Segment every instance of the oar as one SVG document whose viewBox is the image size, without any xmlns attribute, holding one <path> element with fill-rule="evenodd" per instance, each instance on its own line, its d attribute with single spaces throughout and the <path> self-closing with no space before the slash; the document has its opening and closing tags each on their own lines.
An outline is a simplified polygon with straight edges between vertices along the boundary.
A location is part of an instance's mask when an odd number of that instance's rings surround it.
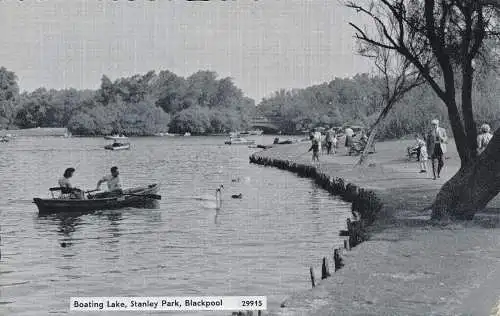
<svg viewBox="0 0 500 316">
<path fill-rule="evenodd" d="M 153 194 L 134 194 L 128 193 L 124 193 L 121 195 L 136 196 L 137 196 L 149 198 L 159 200 L 161 200 L 161 195 Z"/>
<path fill-rule="evenodd" d="M 89 193 L 97 191 L 101 191 L 97 189 L 96 189 L 87 191 L 83 192 L 85 193 Z"/>
</svg>

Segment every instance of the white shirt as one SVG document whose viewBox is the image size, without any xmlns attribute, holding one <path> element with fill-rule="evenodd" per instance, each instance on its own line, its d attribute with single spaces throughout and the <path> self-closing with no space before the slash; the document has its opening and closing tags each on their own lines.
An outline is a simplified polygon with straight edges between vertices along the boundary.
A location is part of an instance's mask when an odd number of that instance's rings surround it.
<svg viewBox="0 0 500 316">
<path fill-rule="evenodd" d="M 121 189 L 121 186 L 119 176 L 114 177 L 111 175 L 107 175 L 102 178 L 101 181 L 106 182 L 107 182 L 108 189 L 109 191 L 113 191 Z"/>
</svg>

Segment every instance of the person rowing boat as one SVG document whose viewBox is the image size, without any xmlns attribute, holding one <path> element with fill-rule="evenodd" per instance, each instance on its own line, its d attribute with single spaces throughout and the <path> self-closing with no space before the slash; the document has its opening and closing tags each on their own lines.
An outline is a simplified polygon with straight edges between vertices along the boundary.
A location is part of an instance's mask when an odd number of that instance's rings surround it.
<svg viewBox="0 0 500 316">
<path fill-rule="evenodd" d="M 104 195 L 108 197 L 115 196 L 124 194 L 121 185 L 119 174 L 118 167 L 114 166 L 110 169 L 111 174 L 107 175 L 100 179 L 97 183 L 96 190 L 100 190 L 100 185 L 105 182 L 107 183 L 108 188 L 108 192 L 102 193 L 104 194 L 98 194 L 102 197 Z"/>
</svg>

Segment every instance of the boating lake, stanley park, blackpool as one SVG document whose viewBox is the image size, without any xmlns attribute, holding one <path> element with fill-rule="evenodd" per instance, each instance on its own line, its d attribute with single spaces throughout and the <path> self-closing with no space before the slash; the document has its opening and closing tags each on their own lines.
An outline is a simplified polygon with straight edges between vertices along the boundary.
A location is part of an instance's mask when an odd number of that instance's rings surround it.
<svg viewBox="0 0 500 316">
<path fill-rule="evenodd" d="M 293 292 L 310 289 L 309 266 L 315 267 L 316 277 L 320 277 L 322 256 L 332 257 L 333 249 L 342 245 L 338 230 L 344 229 L 350 206 L 319 188 L 310 180 L 285 171 L 249 164 L 249 155 L 257 150 L 244 145 L 224 145 L 224 137 L 156 137 L 130 138 L 131 150 L 109 151 L 102 148 L 109 142 L 100 137 L 93 138 L 19 137 L 0 145 L 0 223 L 1 249 L 0 272 L 0 315 L 68 315 L 70 297 L 127 296 L 185 296 L 252 295 L 267 296 L 269 309 L 279 308 L 280 302 Z M 119 167 L 122 186 L 126 188 L 159 182 L 162 199 L 155 209 L 127 209 L 102 211 L 76 216 L 47 215 L 39 216 L 36 205 L 32 203 L 34 197 L 49 197 L 48 188 L 57 186 L 57 181 L 68 167 L 77 168 L 71 183 L 86 190 L 94 189 L 97 181 L 115 165 Z M 216 209 L 215 190 L 220 184 L 224 185 L 221 208 Z M 167 313 L 171 315 L 231 315 L 227 312 Z M 253 136 L 257 144 L 272 144 L 273 136 Z M 112 315 L 130 315 L 134 312 L 113 312 Z M 232 199 L 231 195 L 240 193 L 242 199 Z"/>
</svg>

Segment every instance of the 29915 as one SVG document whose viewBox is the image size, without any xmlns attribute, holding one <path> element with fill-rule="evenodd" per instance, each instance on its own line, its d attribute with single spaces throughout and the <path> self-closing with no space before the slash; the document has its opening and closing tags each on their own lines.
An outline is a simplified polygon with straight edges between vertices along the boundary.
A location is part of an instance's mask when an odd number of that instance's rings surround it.
<svg viewBox="0 0 500 316">
<path fill-rule="evenodd" d="M 259 307 L 263 306 L 263 302 L 260 300 L 243 300 L 245 301 L 241 301 L 242 305 L 242 307 Z"/>
</svg>

